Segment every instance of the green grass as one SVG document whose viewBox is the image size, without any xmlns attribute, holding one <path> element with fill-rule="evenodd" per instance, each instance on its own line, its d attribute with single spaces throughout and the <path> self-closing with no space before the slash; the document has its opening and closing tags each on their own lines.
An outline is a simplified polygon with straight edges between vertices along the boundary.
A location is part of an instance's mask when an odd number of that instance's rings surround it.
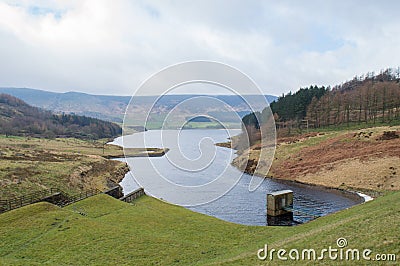
<svg viewBox="0 0 400 266">
<path fill-rule="evenodd" d="M 0 150 L 4 151 L 11 150 L 21 151 L 24 150 L 28 152 L 41 151 L 43 150 L 55 152 L 65 152 L 76 153 L 86 155 L 97 155 L 101 156 L 106 155 L 119 155 L 123 153 L 122 148 L 114 145 L 103 145 L 111 140 L 106 139 L 94 140 L 83 140 L 72 138 L 58 138 L 54 139 L 34 138 L 28 137 L 8 136 L 0 135 Z M 104 152 L 102 151 L 104 146 Z"/>
<path fill-rule="evenodd" d="M 300 226 L 292 227 L 273 227 L 245 226 L 229 223 L 145 196 L 137 200 L 132 204 L 127 204 L 104 195 L 92 197 L 63 209 L 44 202 L 14 210 L 0 215 L 0 265 L 154 265 L 253 265 L 261 263 L 256 256 L 257 250 L 267 244 L 272 248 L 298 249 L 311 248 L 318 250 L 329 246 L 336 247 L 336 238 L 345 237 L 349 243 L 348 247 L 361 249 L 370 248 L 375 253 L 393 253 L 400 255 L 400 242 L 398 229 L 400 225 L 400 192 L 388 194 L 371 202 L 354 207 Z M 327 260 L 323 263 L 337 264 L 336 262 Z M 87 216 L 80 215 L 77 211 L 84 212 Z M 361 262 L 354 262 L 358 266 Z"/>
<path fill-rule="evenodd" d="M 76 192 L 74 187 L 69 184 L 68 176 L 72 173 L 72 169 L 91 162 L 87 159 L 83 157 L 78 161 L 59 162 L 21 161 L 14 161 L 0 160 L 0 182 L 5 185 L 0 191 L 0 198 L 7 198 L 13 196 L 18 196 L 26 194 L 33 191 L 39 191 L 45 188 L 58 188 L 63 190 L 68 193 Z"/>
<path fill-rule="evenodd" d="M 236 123 L 230 122 L 232 123 L 225 122 L 222 124 L 221 124 L 217 122 L 189 122 L 183 126 L 187 129 L 221 129 L 225 128 L 232 129 L 240 129 L 241 127 L 242 126 L 238 123 Z"/>
<path fill-rule="evenodd" d="M 370 128 L 378 127 L 391 126 L 399 126 L 400 124 L 400 119 L 398 120 L 393 120 L 389 122 L 383 122 L 379 119 L 375 122 L 377 123 L 368 122 L 370 123 L 362 122 L 361 123 L 355 122 L 350 122 L 349 124 L 345 123 L 337 125 L 325 126 L 326 127 L 316 128 L 310 128 L 309 131 L 312 132 L 326 132 L 339 131 L 356 130 Z M 308 131 L 303 129 L 301 133 L 304 133 Z"/>
<path fill-rule="evenodd" d="M 192 121 L 188 122 L 184 117 L 175 118 L 177 119 L 172 121 L 167 119 L 166 115 L 158 114 L 151 114 L 151 116 L 145 121 L 139 118 L 137 119 L 130 117 L 126 118 L 125 123 L 125 129 L 132 125 L 141 125 L 145 126 L 147 130 L 164 129 L 177 129 L 183 126 L 187 128 L 197 129 L 214 128 L 221 128 L 221 125 L 217 122 L 198 122 Z M 234 128 L 240 129 L 242 124 L 235 122 L 223 122 L 223 125 L 227 128 Z"/>
</svg>

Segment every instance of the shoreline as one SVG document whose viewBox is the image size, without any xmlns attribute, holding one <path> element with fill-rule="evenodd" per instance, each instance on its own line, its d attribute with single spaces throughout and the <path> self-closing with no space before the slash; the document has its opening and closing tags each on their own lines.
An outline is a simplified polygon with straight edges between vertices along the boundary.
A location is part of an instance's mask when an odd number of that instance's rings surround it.
<svg viewBox="0 0 400 266">
<path fill-rule="evenodd" d="M 122 135 L 115 138 L 111 141 L 105 144 L 115 146 L 121 148 L 122 153 L 117 155 L 112 155 L 104 156 L 104 158 L 109 159 L 131 158 L 142 157 L 161 157 L 165 155 L 170 149 L 168 148 L 150 147 L 152 148 L 144 147 L 130 148 L 126 148 L 116 140 L 120 138 L 123 139 L 126 135 Z M 138 133 L 142 133 L 148 131 L 147 129 L 143 131 L 138 131 L 128 135 L 132 135 Z"/>
<path fill-rule="evenodd" d="M 367 191 L 363 189 L 353 188 L 342 188 L 330 186 L 307 182 L 303 182 L 295 179 L 287 179 L 276 177 L 264 175 L 255 175 L 259 177 L 272 179 L 284 183 L 293 183 L 299 185 L 312 186 L 321 189 L 333 191 L 337 192 L 355 200 L 358 201 L 357 204 L 368 202 L 381 195 L 381 193 L 377 191 Z M 111 142 L 107 143 L 107 145 L 114 145 L 123 148 L 123 154 L 117 155 L 113 155 L 105 157 L 107 159 L 120 159 L 124 158 L 147 157 L 161 157 L 165 155 L 169 150 L 168 148 L 124 148 L 120 145 L 114 142 L 115 140 Z M 238 151 L 232 146 L 232 142 L 228 141 L 229 142 L 215 143 L 215 145 L 220 147 L 232 149 Z M 255 173 L 250 173 L 242 169 L 232 161 L 231 164 L 233 166 L 237 169 L 242 172 L 253 176 Z M 131 154 L 125 152 L 126 150 L 130 150 Z"/>
<path fill-rule="evenodd" d="M 169 148 L 124 148 L 121 146 L 117 145 L 117 146 L 121 147 L 123 148 L 122 152 L 122 154 L 116 155 L 109 155 L 103 156 L 104 158 L 109 159 L 127 158 L 144 157 L 161 157 L 165 155 L 169 150 Z M 117 144 L 109 144 L 111 145 L 115 145 Z"/>
<path fill-rule="evenodd" d="M 359 201 L 357 204 L 361 204 L 372 200 L 375 199 L 375 198 L 360 191 L 353 190 L 349 189 L 345 189 L 334 187 L 321 185 L 319 184 L 303 182 L 296 180 L 292 180 L 279 178 L 277 177 L 256 175 L 254 175 L 262 178 L 269 179 L 283 183 L 291 183 L 302 186 L 314 187 L 319 189 L 328 190 L 331 192 L 339 193 L 346 196 L 347 197 Z M 243 171 L 233 164 L 232 164 L 234 167 L 246 174 L 253 176 L 254 174 Z"/>
<path fill-rule="evenodd" d="M 349 189 L 345 189 L 334 187 L 326 186 L 318 184 L 303 182 L 296 180 L 292 180 L 284 179 L 268 176 L 263 176 L 255 175 L 263 178 L 267 178 L 284 183 L 293 183 L 297 185 L 309 186 L 319 188 L 317 189 L 329 190 L 330 192 L 334 191 L 334 193 L 338 193 L 346 195 L 346 197 L 352 198 L 358 201 L 360 201 L 358 204 L 364 203 L 370 201 L 374 199 L 375 198 L 371 196 L 363 193 L 359 191 Z"/>
<path fill-rule="evenodd" d="M 240 171 L 246 174 L 253 176 L 257 176 L 263 178 L 270 179 L 284 183 L 293 183 L 299 185 L 311 186 L 326 190 L 333 190 L 356 200 L 360 202 L 357 204 L 360 204 L 374 200 L 377 197 L 381 195 L 381 193 L 377 191 L 366 191 L 362 189 L 352 188 L 354 189 L 345 189 L 331 186 L 327 186 L 319 184 L 307 182 L 303 182 L 295 179 L 286 179 L 265 175 L 261 175 L 250 173 L 245 170 L 240 169 L 240 167 L 234 163 L 234 159 L 241 155 L 237 155 L 230 164 Z M 233 148 L 232 144 L 229 140 L 228 142 L 216 143 L 215 145 L 220 147 L 232 149 L 238 151 L 237 149 Z M 376 194 L 373 196 L 370 194 Z"/>
</svg>

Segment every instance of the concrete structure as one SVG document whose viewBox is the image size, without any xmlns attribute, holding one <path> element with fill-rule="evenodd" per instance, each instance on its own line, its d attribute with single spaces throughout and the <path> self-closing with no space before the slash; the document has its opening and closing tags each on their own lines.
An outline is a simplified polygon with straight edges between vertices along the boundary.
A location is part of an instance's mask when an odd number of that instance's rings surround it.
<svg viewBox="0 0 400 266">
<path fill-rule="evenodd" d="M 289 190 L 281 190 L 283 191 L 278 191 L 270 193 L 267 194 L 267 215 L 275 217 L 276 216 L 286 215 L 292 213 L 293 203 L 293 191 Z"/>
<path fill-rule="evenodd" d="M 122 201 L 129 203 L 138 198 L 144 195 L 145 195 L 145 193 L 144 188 L 138 188 L 138 189 L 121 198 L 119 199 Z"/>
<path fill-rule="evenodd" d="M 119 185 L 116 186 L 104 192 L 103 193 L 113 197 L 117 199 L 119 199 L 123 197 L 124 196 L 122 187 Z"/>
</svg>

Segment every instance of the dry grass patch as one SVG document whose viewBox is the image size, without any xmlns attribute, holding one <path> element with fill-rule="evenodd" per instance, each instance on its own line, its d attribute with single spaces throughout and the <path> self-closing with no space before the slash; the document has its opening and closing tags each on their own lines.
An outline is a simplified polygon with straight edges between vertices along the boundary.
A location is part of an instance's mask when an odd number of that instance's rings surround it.
<svg viewBox="0 0 400 266">
<path fill-rule="evenodd" d="M 30 192 L 50 188 L 57 188 L 69 193 L 75 193 L 83 190 L 97 188 L 95 189 L 104 190 L 118 182 L 123 178 L 128 169 L 125 163 L 105 159 L 103 156 L 118 156 L 123 155 L 122 148 L 112 145 L 103 145 L 108 140 L 92 141 L 87 141 L 75 139 L 48 139 L 13 137 L 0 137 L 0 198 L 18 197 Z"/>
</svg>

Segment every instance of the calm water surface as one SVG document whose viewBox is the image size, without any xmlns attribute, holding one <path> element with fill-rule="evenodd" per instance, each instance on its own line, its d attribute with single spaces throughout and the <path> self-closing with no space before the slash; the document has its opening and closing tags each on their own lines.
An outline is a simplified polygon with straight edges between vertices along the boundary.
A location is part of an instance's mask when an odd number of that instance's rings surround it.
<svg viewBox="0 0 400 266">
<path fill-rule="evenodd" d="M 226 173 L 228 177 L 240 177 L 234 187 L 221 197 L 211 202 L 196 206 L 185 206 L 191 210 L 213 216 L 231 222 L 249 225 L 267 225 L 266 206 L 266 197 L 267 193 L 279 190 L 289 189 L 294 192 L 294 209 L 302 211 L 294 213 L 294 221 L 305 222 L 314 218 L 309 214 L 321 216 L 344 209 L 359 203 L 359 199 L 331 190 L 310 186 L 269 179 L 263 179 L 242 173 L 230 164 L 235 155 L 233 150 L 216 146 L 212 143 L 227 141 L 228 136 L 236 135 L 241 132 L 237 130 L 228 131 L 211 129 L 209 130 L 183 130 L 178 132 L 173 130 L 153 130 L 139 133 L 115 139 L 113 143 L 127 147 L 165 147 L 172 148 L 165 157 L 142 158 L 128 158 L 127 162 L 132 170 L 120 183 L 126 194 L 139 187 L 133 176 L 140 176 L 146 178 L 145 184 L 140 184 L 153 196 L 175 203 L 193 195 L 182 193 L 176 193 L 159 184 L 160 175 L 164 176 L 171 182 L 185 186 L 199 186 L 200 192 L 197 197 L 206 196 L 210 193 L 205 186 L 201 191 L 201 185 L 212 181 L 222 173 Z M 252 178 L 263 183 L 255 191 L 249 192 L 248 186 Z M 173 139 L 178 135 L 179 149 L 175 149 L 172 142 L 164 141 Z M 194 169 L 185 169 L 181 166 L 185 160 Z M 157 168 L 156 172 L 148 166 L 148 161 Z M 145 145 L 142 141 L 145 136 Z M 159 136 L 164 135 L 164 140 Z"/>
</svg>

